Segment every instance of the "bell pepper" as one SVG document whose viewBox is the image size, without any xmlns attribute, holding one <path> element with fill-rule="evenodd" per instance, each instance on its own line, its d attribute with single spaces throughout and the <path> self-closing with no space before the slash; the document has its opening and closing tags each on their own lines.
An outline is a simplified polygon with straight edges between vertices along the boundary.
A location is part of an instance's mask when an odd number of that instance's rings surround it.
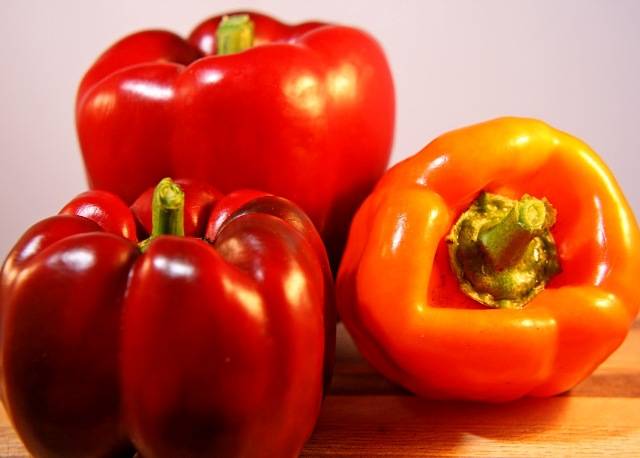
<svg viewBox="0 0 640 458">
<path fill-rule="evenodd" d="M 335 323 L 331 274 L 321 239 L 304 213 L 286 199 L 252 191 L 240 191 L 224 196 L 204 184 L 163 179 L 153 191 L 143 193 L 130 211 L 122 200 L 107 191 L 90 191 L 75 198 L 57 215 L 33 225 L 16 244 L 3 266 L 0 291 L 2 323 L 0 345 L 0 380 L 6 412 L 27 448 L 34 456 L 109 456 L 135 448 L 145 457 L 206 456 L 297 456 L 314 425 L 333 362 Z"/>
<path fill-rule="evenodd" d="M 324 239 L 334 263 L 339 259 L 352 215 L 386 169 L 390 156 L 394 126 L 394 90 L 390 70 L 382 50 L 371 36 L 354 28 L 312 22 L 289 26 L 258 13 L 234 13 L 223 21 L 221 15 L 202 22 L 184 39 L 168 31 L 144 31 L 127 36 L 113 45 L 91 66 L 79 85 L 76 108 L 77 130 L 90 187 L 116 193 L 129 203 L 164 176 L 186 177 L 206 182 L 227 193 L 240 188 L 261 189 L 292 200 L 308 214 Z"/>
<path fill-rule="evenodd" d="M 533 119 L 502 118 L 447 133 L 387 172 L 356 214 L 338 276 L 337 287 L 339 314 L 365 357 L 388 378 L 419 395 L 431 398 L 506 401 L 525 396 L 549 396 L 564 392 L 583 380 L 621 344 L 639 308 L 640 236 L 635 218 L 612 174 L 598 156 L 584 142 Z"/>
</svg>

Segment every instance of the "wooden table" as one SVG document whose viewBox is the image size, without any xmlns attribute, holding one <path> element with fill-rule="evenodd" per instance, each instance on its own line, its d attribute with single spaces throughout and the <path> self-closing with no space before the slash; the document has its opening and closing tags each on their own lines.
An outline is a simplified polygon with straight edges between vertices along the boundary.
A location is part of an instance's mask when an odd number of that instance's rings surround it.
<svg viewBox="0 0 640 458">
<path fill-rule="evenodd" d="M 528 399 L 501 405 L 458 402 L 438 402 L 418 399 L 383 379 L 361 358 L 345 330 L 339 327 L 337 364 L 331 393 L 326 399 L 316 430 L 303 451 L 304 457 L 333 456 L 468 456 L 472 457 L 521 456 L 616 456 L 640 457 L 640 322 L 636 322 L 624 344 L 590 377 L 568 394 L 548 399 Z M 0 457 L 23 457 L 28 456 L 9 424 L 4 412 L 0 409 Z"/>
</svg>

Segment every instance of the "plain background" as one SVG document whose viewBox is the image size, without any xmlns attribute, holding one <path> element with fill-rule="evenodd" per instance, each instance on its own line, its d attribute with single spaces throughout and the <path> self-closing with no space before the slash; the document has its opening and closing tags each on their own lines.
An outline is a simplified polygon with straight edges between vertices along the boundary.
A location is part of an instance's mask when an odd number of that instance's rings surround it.
<svg viewBox="0 0 640 458">
<path fill-rule="evenodd" d="M 0 254 L 3 258 L 20 234 L 35 221 L 52 214 L 86 186 L 74 125 L 73 110 L 76 87 L 85 70 L 108 45 L 128 33 L 149 28 L 166 28 L 185 35 L 198 23 L 212 15 L 234 9 L 248 8 L 268 13 L 290 22 L 314 19 L 358 26 L 371 32 L 385 48 L 395 77 L 397 100 L 396 132 L 392 163 L 414 153 L 439 134 L 457 127 L 504 115 L 534 116 L 585 140 L 604 158 L 616 175 L 637 215 L 640 205 L 640 1 L 560 1 L 548 0 L 526 1 L 363 1 L 325 0 L 321 2 L 287 0 L 244 2 L 218 1 L 99 0 L 92 1 L 0 0 L 0 209 L 1 213 Z"/>
</svg>

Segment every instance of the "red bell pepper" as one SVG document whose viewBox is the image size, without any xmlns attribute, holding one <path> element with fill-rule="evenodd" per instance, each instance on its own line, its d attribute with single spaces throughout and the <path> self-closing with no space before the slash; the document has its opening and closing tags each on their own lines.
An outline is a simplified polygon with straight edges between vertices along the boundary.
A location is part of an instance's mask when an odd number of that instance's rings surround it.
<svg viewBox="0 0 640 458">
<path fill-rule="evenodd" d="M 104 456 L 134 447 L 145 457 L 203 456 L 295 456 L 313 429 L 332 362 L 335 333 L 331 274 L 321 241 L 308 217 L 286 199 L 244 190 L 224 197 L 206 186 L 183 181 L 181 186 L 163 179 L 154 192 L 145 193 L 130 212 L 121 200 L 108 192 L 92 191 L 78 196 L 57 215 L 37 223 L 19 240 L 3 266 L 0 291 L 2 318 L 0 357 L 2 393 L 7 412 L 28 450 L 36 456 Z M 136 218 L 142 227 L 154 226 L 150 238 L 136 245 Z"/>
<path fill-rule="evenodd" d="M 195 178 L 209 183 L 224 192 L 246 187 L 260 189 L 291 199 L 309 215 L 326 242 L 333 262 L 339 258 L 352 214 L 388 166 L 394 127 L 394 90 L 390 70 L 381 48 L 371 36 L 354 28 L 316 23 L 289 26 L 261 14 L 234 15 L 219 30 L 220 15 L 199 24 L 186 40 L 167 31 L 146 31 L 127 36 L 108 49 L 87 72 L 78 88 L 76 117 L 77 129 L 90 186 L 119 194 L 128 203 L 164 176 Z"/>
</svg>

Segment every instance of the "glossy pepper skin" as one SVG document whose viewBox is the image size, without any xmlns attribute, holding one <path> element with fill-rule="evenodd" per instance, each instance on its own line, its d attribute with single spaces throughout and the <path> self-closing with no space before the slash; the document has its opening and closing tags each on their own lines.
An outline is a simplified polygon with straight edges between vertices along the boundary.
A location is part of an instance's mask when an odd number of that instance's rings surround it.
<svg viewBox="0 0 640 458">
<path fill-rule="evenodd" d="M 144 236 L 149 223 L 150 192 L 140 196 L 131 212 L 117 196 L 103 191 L 89 191 L 72 200 L 58 215 L 39 222 L 27 231 L 8 256 L 2 271 L 1 387 L 7 413 L 28 450 L 37 457 L 109 456 L 137 449 L 144 457 L 209 456 L 297 456 L 314 425 L 333 361 L 335 323 L 331 275 L 321 240 L 306 215 L 286 199 L 252 191 L 240 191 L 224 196 L 207 186 L 189 181 L 179 181 L 186 195 L 185 236 L 157 236 L 142 254 L 138 247 L 134 227 Z"/>
<path fill-rule="evenodd" d="M 639 307 L 640 239 L 637 223 L 612 174 L 594 152 L 581 141 L 534 119 L 502 118 L 447 133 L 389 171 L 355 215 L 337 284 L 339 314 L 365 357 L 386 376 L 417 394 L 431 398 L 453 398 L 500 402 L 527 396 L 550 396 L 569 390 L 593 371 L 624 339 Z M 561 269 L 542 292 L 521 309 L 489 309 L 462 294 L 450 266 L 445 239 L 454 221 L 483 190 L 516 199 L 525 194 L 547 198 L 557 211 L 557 220 L 551 231 L 556 242 Z"/>
<path fill-rule="evenodd" d="M 127 36 L 106 50 L 87 72 L 79 86 L 76 109 L 77 130 L 90 187 L 116 193 L 129 203 L 164 176 L 179 176 L 203 180 L 226 193 L 239 188 L 261 189 L 294 201 L 310 216 L 328 247 L 332 262 L 338 261 L 352 215 L 386 169 L 392 146 L 395 104 L 392 77 L 383 51 L 374 39 L 362 31 L 348 27 L 315 23 L 288 25 L 258 13 L 248 13 L 255 26 L 254 46 L 236 54 L 216 55 L 216 32 L 221 15 L 203 22 L 185 39 L 166 31 L 146 31 Z"/>
</svg>

